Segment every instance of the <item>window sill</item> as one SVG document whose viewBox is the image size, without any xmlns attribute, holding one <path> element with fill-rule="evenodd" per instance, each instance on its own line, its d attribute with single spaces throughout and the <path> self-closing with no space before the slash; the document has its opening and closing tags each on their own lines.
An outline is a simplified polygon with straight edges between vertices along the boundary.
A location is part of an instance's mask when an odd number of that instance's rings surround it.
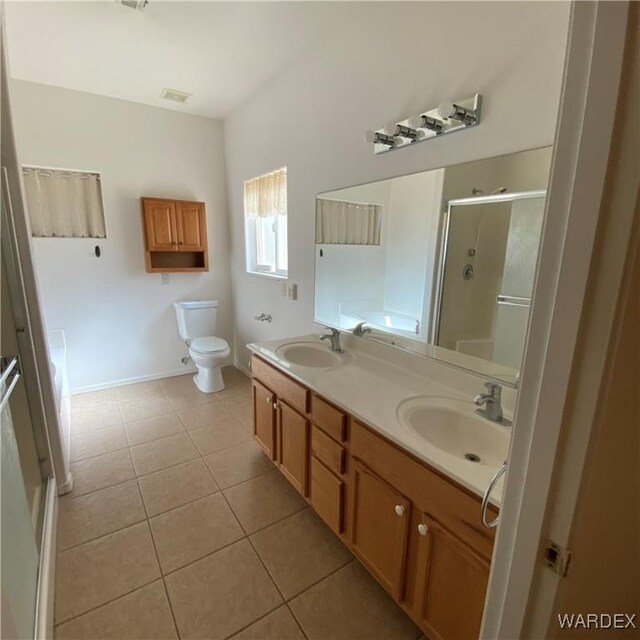
<svg viewBox="0 0 640 640">
<path fill-rule="evenodd" d="M 274 274 L 266 272 L 262 272 L 246 270 L 246 274 L 250 276 L 254 276 L 272 280 L 288 280 L 288 274 L 286 275 L 278 274 Z"/>
</svg>

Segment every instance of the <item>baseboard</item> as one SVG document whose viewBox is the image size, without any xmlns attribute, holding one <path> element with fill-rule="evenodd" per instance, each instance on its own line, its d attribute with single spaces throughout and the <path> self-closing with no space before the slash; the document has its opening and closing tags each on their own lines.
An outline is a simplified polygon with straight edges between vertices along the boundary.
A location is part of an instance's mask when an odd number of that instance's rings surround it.
<svg viewBox="0 0 640 640">
<path fill-rule="evenodd" d="M 68 472 L 65 478 L 65 482 L 60 483 L 57 489 L 59 497 L 60 496 L 64 495 L 72 491 L 73 485 L 73 477 L 71 473 L 72 472 Z"/>
<path fill-rule="evenodd" d="M 36 607 L 35 640 L 53 640 L 54 622 L 54 598 L 57 520 L 58 512 L 58 499 L 56 482 L 54 478 L 49 478 L 47 486 L 40 560 Z"/>
<path fill-rule="evenodd" d="M 186 366 L 179 369 L 159 374 L 153 374 L 128 378 L 92 385 L 72 389 L 71 395 L 77 395 L 83 393 L 113 388 L 144 382 L 184 375 L 191 373 L 195 374 L 198 370 L 193 366 Z"/>
<path fill-rule="evenodd" d="M 251 373 L 249 369 L 244 366 L 241 365 L 237 362 L 234 363 L 235 368 L 237 368 L 249 378 L 252 378 Z"/>
</svg>

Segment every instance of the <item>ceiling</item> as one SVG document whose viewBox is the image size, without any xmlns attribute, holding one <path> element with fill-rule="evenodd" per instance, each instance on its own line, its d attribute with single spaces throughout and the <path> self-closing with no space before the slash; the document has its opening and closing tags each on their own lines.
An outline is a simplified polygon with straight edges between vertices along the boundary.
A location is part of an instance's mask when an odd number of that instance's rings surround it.
<svg viewBox="0 0 640 640">
<path fill-rule="evenodd" d="M 151 0 L 143 12 L 131 9 L 111 0 L 22 2 L 5 1 L 5 12 L 10 71 L 13 78 L 58 86 L 215 118 L 223 118 L 303 56 L 312 55 L 315 49 L 330 42 L 332 37 L 349 22 L 353 26 L 359 11 L 367 11 L 367 3 L 327 2 L 204 2 Z M 160 98 L 161 91 L 166 87 L 193 94 L 183 106 Z"/>
</svg>

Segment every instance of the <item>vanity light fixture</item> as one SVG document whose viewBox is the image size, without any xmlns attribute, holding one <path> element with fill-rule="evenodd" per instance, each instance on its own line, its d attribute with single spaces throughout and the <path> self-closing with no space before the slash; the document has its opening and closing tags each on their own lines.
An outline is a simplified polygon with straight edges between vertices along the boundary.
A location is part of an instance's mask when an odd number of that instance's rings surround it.
<svg viewBox="0 0 640 640">
<path fill-rule="evenodd" d="M 467 99 L 441 103 L 438 108 L 424 111 L 402 121 L 389 123 L 384 127 L 375 131 L 371 130 L 365 133 L 365 140 L 374 145 L 374 153 L 378 154 L 412 145 L 427 140 L 480 124 L 480 117 L 482 97 L 479 93 Z"/>
<path fill-rule="evenodd" d="M 388 134 L 383 131 L 366 130 L 364 136 L 365 141 L 372 143 L 375 145 L 383 145 L 389 148 L 393 148 L 398 142 L 394 136 Z"/>
<path fill-rule="evenodd" d="M 116 2 L 125 6 L 129 8 L 141 11 L 148 5 L 148 0 L 116 0 Z"/>
<path fill-rule="evenodd" d="M 478 118 L 478 112 L 474 109 L 468 109 L 454 103 L 446 102 L 439 105 L 438 112 L 441 118 L 448 119 L 453 119 L 468 125 L 475 124 Z"/>
<path fill-rule="evenodd" d="M 445 128 L 445 124 L 442 120 L 430 116 L 426 114 L 419 114 L 409 119 L 409 122 L 418 128 L 432 131 L 437 134 L 441 134 Z"/>
<path fill-rule="evenodd" d="M 385 126 L 385 130 L 391 133 L 394 137 L 398 137 L 410 140 L 412 141 L 424 136 L 424 132 L 420 131 L 418 127 L 414 126 L 411 122 L 408 125 L 404 124 L 399 124 L 394 122 L 390 122 Z"/>
</svg>

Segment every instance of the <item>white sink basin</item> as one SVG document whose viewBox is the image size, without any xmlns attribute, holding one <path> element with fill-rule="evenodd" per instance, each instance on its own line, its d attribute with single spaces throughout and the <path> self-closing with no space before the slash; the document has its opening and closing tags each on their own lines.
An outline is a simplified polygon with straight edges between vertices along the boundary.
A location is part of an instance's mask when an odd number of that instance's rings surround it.
<svg viewBox="0 0 640 640">
<path fill-rule="evenodd" d="M 312 342 L 293 342 L 281 346 L 276 349 L 275 354 L 280 358 L 292 364 L 300 366 L 312 368 L 327 369 L 338 367 L 345 363 L 349 358 L 346 354 L 333 352 L 326 346 Z"/>
<path fill-rule="evenodd" d="M 439 397 L 424 396 L 408 399 L 399 405 L 397 411 L 398 419 L 403 426 L 421 437 L 437 448 L 456 457 L 467 460 L 471 464 L 478 464 L 491 467 L 499 467 L 507 457 L 510 434 L 507 428 L 493 423 L 477 415 L 471 402 Z"/>
</svg>

